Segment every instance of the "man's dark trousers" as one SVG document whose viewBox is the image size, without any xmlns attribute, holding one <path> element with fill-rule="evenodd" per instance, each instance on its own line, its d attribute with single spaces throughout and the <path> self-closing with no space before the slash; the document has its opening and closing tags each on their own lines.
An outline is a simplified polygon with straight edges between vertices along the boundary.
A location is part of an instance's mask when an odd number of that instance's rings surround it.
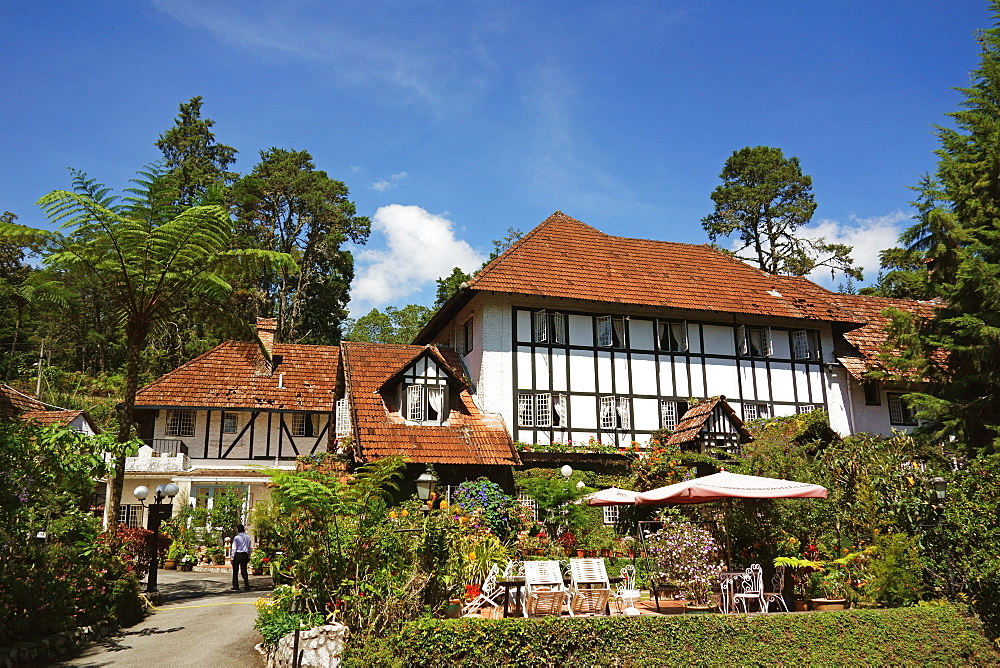
<svg viewBox="0 0 1000 668">
<path fill-rule="evenodd" d="M 232 589 L 239 589 L 238 577 L 241 571 L 244 582 L 245 588 L 249 589 L 248 567 L 249 559 L 249 553 L 245 552 L 237 552 L 232 556 L 231 561 L 233 569 L 233 574 Z"/>
</svg>

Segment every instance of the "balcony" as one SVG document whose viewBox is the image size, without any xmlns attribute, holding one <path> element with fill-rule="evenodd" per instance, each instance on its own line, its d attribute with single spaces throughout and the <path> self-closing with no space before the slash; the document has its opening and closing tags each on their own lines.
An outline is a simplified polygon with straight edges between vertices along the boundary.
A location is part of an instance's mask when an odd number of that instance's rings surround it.
<svg viewBox="0 0 1000 668">
<path fill-rule="evenodd" d="M 189 455 L 188 447 L 184 441 L 180 439 L 167 438 L 169 439 L 142 439 L 144 444 L 152 449 L 156 455 L 163 456 L 175 456 L 179 454 Z"/>
</svg>

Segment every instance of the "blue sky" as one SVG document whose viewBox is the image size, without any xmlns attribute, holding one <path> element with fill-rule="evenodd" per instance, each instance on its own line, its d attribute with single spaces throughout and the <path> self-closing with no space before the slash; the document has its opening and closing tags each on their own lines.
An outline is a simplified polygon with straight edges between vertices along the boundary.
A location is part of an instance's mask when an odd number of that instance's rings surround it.
<svg viewBox="0 0 1000 668">
<path fill-rule="evenodd" d="M 79 168 L 120 191 L 141 166 L 160 157 L 153 141 L 172 124 L 179 103 L 200 94 L 219 140 L 240 150 L 237 170 L 250 171 L 260 151 L 273 146 L 309 150 L 320 168 L 347 184 L 361 214 L 373 217 L 373 234 L 358 256 L 351 310 L 356 316 L 375 306 L 433 302 L 434 279 L 457 265 L 473 270 L 510 226 L 528 231 L 557 208 L 610 234 L 695 243 L 708 241 L 699 220 L 712 211 L 711 194 L 727 156 L 743 146 L 772 145 L 800 158 L 803 170 L 813 177 L 817 207 L 812 233 L 851 243 L 868 279 L 876 275 L 878 250 L 890 246 L 910 215 L 911 185 L 935 166 L 933 129 L 962 99 L 956 91 L 979 61 L 973 32 L 991 24 L 986 0 L 729 1 L 617 2 L 279 2 L 195 0 L 7 2 L 0 11 L 5 34 L 0 51 L 0 209 L 12 210 L 26 225 L 46 224 L 34 201 L 51 190 L 70 187 L 67 167 Z"/>
</svg>

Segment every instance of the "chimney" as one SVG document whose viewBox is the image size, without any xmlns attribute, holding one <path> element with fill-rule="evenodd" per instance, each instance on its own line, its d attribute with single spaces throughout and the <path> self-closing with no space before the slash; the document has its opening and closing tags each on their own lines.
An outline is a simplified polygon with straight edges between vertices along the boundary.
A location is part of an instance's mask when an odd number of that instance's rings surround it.
<svg viewBox="0 0 1000 668">
<path fill-rule="evenodd" d="M 260 342 L 260 354 L 256 362 L 255 375 L 260 376 L 271 376 L 275 365 L 272 355 L 275 334 L 277 327 L 277 320 L 272 318 L 258 318 L 256 325 L 256 332 Z"/>
<path fill-rule="evenodd" d="M 256 327 L 257 335 L 262 345 L 268 356 L 270 356 L 273 348 L 275 334 L 277 327 L 277 319 L 273 318 L 257 318 Z"/>
</svg>

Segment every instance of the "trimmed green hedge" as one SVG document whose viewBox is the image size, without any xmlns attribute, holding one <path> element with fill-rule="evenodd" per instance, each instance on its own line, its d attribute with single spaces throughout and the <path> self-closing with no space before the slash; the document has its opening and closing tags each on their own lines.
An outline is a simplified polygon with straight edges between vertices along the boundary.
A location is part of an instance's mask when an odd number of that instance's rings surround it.
<svg viewBox="0 0 1000 668">
<path fill-rule="evenodd" d="M 823 665 L 828 666 L 887 665 L 941 665 L 1000 666 L 1000 651 L 983 635 L 980 621 L 961 606 L 942 605 L 884 610 L 854 610 L 808 614 L 663 616 L 574 618 L 420 620 L 406 624 L 396 636 L 370 640 L 366 647 L 349 649 L 346 665 L 409 666 L 653 666 L 676 665 L 723 666 Z"/>
</svg>

